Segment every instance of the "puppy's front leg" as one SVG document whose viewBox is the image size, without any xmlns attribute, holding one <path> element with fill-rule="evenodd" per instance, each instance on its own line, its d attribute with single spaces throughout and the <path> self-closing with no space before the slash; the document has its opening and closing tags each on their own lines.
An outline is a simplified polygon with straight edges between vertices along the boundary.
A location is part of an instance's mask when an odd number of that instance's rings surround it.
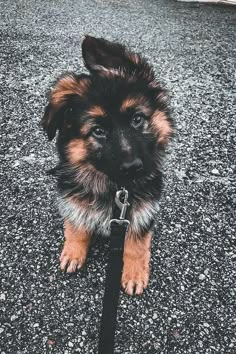
<svg viewBox="0 0 236 354">
<path fill-rule="evenodd" d="M 91 238 L 91 234 L 84 228 L 80 228 L 78 229 L 74 227 L 71 223 L 66 220 L 64 223 L 64 228 L 65 240 L 63 249 L 60 258 L 60 266 L 61 270 L 65 270 L 67 267 L 67 272 L 73 272 L 77 269 L 82 267 L 86 260 Z"/>
<path fill-rule="evenodd" d="M 142 238 L 138 239 L 129 232 L 125 241 L 124 253 L 123 262 L 124 262 L 122 278 L 122 286 L 128 295 L 141 295 L 148 284 L 149 276 L 149 268 L 150 256 L 151 240 L 152 236 L 151 231 L 144 236 Z"/>
</svg>

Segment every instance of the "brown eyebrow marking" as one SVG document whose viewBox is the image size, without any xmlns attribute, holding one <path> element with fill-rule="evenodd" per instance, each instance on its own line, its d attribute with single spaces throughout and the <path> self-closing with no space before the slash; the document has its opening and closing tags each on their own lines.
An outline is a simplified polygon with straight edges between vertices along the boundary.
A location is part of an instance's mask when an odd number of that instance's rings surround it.
<svg viewBox="0 0 236 354">
<path fill-rule="evenodd" d="M 138 108 L 145 113 L 148 109 L 149 108 L 147 104 L 147 100 L 145 97 L 141 96 L 137 97 L 128 97 L 122 102 L 120 110 L 122 111 L 120 112 L 124 112 L 126 111 L 130 108 Z"/>
<path fill-rule="evenodd" d="M 100 106 L 96 105 L 94 106 L 92 106 L 87 112 L 88 115 L 95 117 L 101 116 L 105 116 L 106 114 L 105 110 Z"/>
<path fill-rule="evenodd" d="M 140 98 L 136 97 L 137 98 L 133 97 L 128 97 L 122 102 L 121 107 L 121 111 L 124 112 L 128 109 L 131 108 L 132 108 L 138 105 L 143 102 Z"/>
</svg>

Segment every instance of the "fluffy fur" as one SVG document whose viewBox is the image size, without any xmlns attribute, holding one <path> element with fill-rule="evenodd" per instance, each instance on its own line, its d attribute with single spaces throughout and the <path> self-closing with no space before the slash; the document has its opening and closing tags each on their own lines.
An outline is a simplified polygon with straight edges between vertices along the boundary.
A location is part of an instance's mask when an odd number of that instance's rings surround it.
<svg viewBox="0 0 236 354">
<path fill-rule="evenodd" d="M 58 79 L 51 92 L 42 122 L 43 127 L 51 141 L 57 133 L 57 145 L 60 162 L 56 170 L 59 195 L 58 200 L 59 210 L 66 223 L 65 234 L 66 239 L 63 255 L 67 254 L 65 249 L 70 242 L 78 242 L 76 247 L 82 247 L 79 235 L 90 235 L 95 232 L 109 236 L 109 222 L 115 211 L 114 197 L 117 190 L 123 185 L 128 190 L 130 207 L 127 216 L 130 222 L 127 238 L 134 241 L 126 243 L 131 244 L 133 249 L 136 241 L 138 253 L 140 252 L 140 244 L 150 244 L 149 240 L 154 217 L 158 207 L 162 184 L 161 163 L 164 153 L 164 148 L 172 134 L 172 122 L 168 112 L 166 94 L 159 84 L 150 65 L 140 56 L 127 50 L 123 45 L 87 36 L 82 43 L 82 52 L 85 64 L 90 74 L 81 74 L 67 73 Z M 126 286 L 122 283 L 127 293 L 141 293 L 147 282 L 147 270 L 144 276 L 134 276 L 132 271 Z M 62 259 L 63 269 L 71 271 L 81 265 L 76 254 L 72 255 Z M 125 279 L 129 278 L 126 270 Z M 129 254 L 128 248 L 124 254 Z"/>
</svg>

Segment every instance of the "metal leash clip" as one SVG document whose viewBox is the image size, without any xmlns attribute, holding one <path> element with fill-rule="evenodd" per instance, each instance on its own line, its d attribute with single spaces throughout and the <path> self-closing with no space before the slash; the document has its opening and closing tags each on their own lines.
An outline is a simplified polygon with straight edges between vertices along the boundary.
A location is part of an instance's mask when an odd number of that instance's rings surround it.
<svg viewBox="0 0 236 354">
<path fill-rule="evenodd" d="M 115 198 L 115 202 L 117 206 L 121 211 L 120 214 L 119 219 L 114 219 L 110 220 L 110 224 L 113 222 L 115 222 L 119 224 L 126 224 L 127 226 L 130 224 L 129 220 L 125 219 L 127 209 L 130 205 L 128 201 L 128 192 L 123 186 L 118 192 L 117 190 Z"/>
</svg>

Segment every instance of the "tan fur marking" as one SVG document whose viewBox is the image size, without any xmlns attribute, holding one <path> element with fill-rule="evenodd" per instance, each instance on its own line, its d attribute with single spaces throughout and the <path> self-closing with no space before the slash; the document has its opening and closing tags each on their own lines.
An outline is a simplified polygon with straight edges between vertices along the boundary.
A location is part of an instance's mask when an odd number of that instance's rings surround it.
<svg viewBox="0 0 236 354">
<path fill-rule="evenodd" d="M 173 130 L 168 121 L 166 116 L 164 112 L 159 111 L 155 111 L 151 119 L 151 126 L 156 134 L 159 136 L 158 141 L 161 144 L 167 144 L 169 139 L 173 132 Z"/>
<path fill-rule="evenodd" d="M 147 233 L 142 239 L 138 239 L 134 236 L 132 234 L 128 233 L 125 243 L 123 261 L 124 262 L 122 278 L 122 286 L 128 295 L 141 295 L 148 284 L 149 276 L 150 249 L 151 245 L 151 240 L 152 236 L 151 233 Z"/>
<path fill-rule="evenodd" d="M 102 116 L 104 116 L 106 113 L 102 107 L 98 106 L 93 106 L 88 110 L 87 114 L 93 117 Z"/>
<path fill-rule="evenodd" d="M 141 61 L 140 57 L 136 54 L 133 54 L 132 56 L 131 54 L 131 58 L 135 64 L 139 64 Z"/>
<path fill-rule="evenodd" d="M 137 65 L 140 64 L 141 60 L 140 56 L 138 54 L 134 53 L 127 53 L 128 58 L 135 64 Z"/>
<path fill-rule="evenodd" d="M 144 106 L 146 102 L 146 98 L 141 96 L 139 97 L 128 97 L 122 102 L 120 110 L 122 111 L 120 112 L 125 112 L 127 109 L 132 108 L 141 108 L 143 104 Z M 146 109 L 145 105 L 144 108 Z"/>
<path fill-rule="evenodd" d="M 69 160 L 72 164 L 78 164 L 86 159 L 87 155 L 87 151 L 86 146 L 84 140 L 80 139 L 74 139 L 72 140 L 71 140 L 67 147 L 67 152 Z"/>
<path fill-rule="evenodd" d="M 85 123 L 80 130 L 82 134 L 82 135 L 86 135 L 90 132 L 91 128 L 95 125 L 93 123 L 88 121 L 88 122 Z"/>
<path fill-rule="evenodd" d="M 87 90 L 89 86 L 89 81 L 86 79 L 81 79 L 78 81 L 72 76 L 69 75 L 65 77 L 61 79 L 60 79 L 55 88 L 52 90 L 51 95 L 51 103 L 56 106 L 60 106 L 63 104 L 67 97 L 65 97 L 72 94 L 76 94 L 83 97 L 87 91 Z"/>
<path fill-rule="evenodd" d="M 77 229 L 66 220 L 65 220 L 64 224 L 64 228 L 65 240 L 63 250 L 60 257 L 60 266 L 61 270 L 65 270 L 70 273 L 82 267 L 86 260 L 89 247 L 90 243 L 91 237 L 90 233 L 85 229 Z"/>
</svg>

